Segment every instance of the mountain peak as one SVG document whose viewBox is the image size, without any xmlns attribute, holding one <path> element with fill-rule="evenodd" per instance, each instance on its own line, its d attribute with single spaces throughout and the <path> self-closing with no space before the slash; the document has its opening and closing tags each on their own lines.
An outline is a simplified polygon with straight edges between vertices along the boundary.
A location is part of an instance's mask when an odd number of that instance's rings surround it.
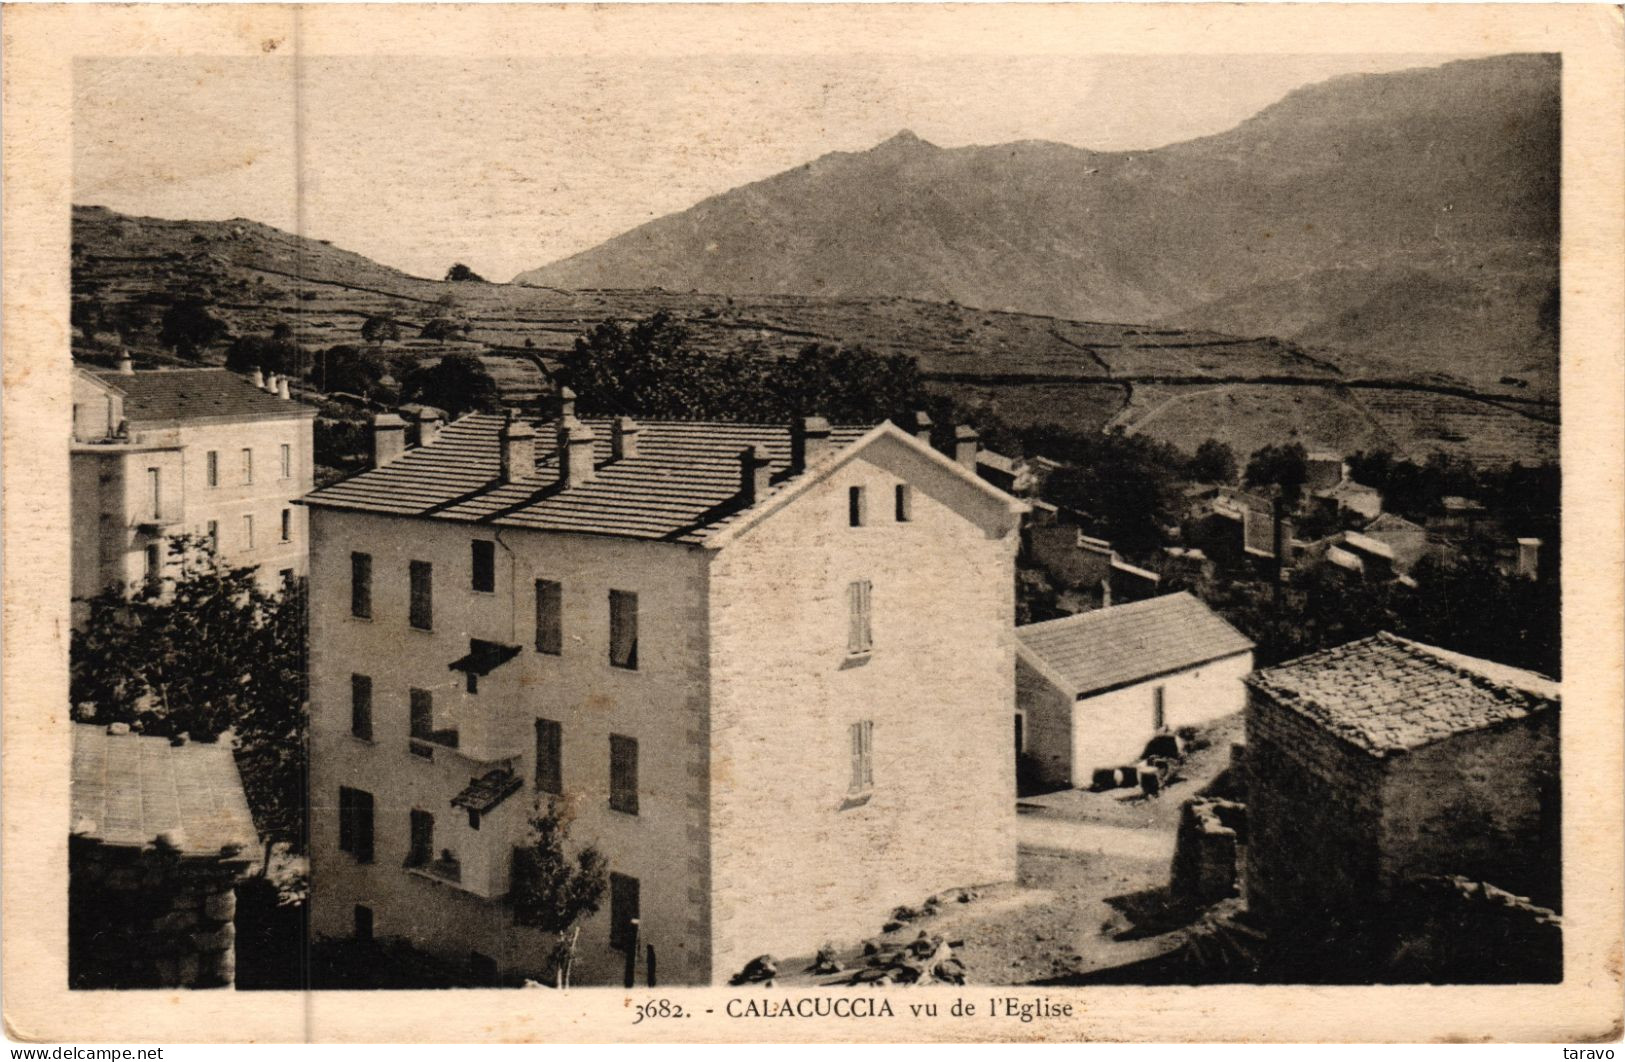
<svg viewBox="0 0 1625 1062">
<path fill-rule="evenodd" d="M 937 150 L 936 145 L 924 140 L 908 129 L 903 129 L 877 146 L 874 150 Z"/>
</svg>

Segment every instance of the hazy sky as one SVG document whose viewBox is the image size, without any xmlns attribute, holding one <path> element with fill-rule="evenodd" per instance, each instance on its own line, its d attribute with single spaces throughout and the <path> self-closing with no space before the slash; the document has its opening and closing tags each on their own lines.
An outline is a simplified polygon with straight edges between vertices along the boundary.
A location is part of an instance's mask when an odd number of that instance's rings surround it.
<svg viewBox="0 0 1625 1062">
<path fill-rule="evenodd" d="M 315 237 L 419 275 L 439 276 L 457 260 L 495 281 L 582 250 L 643 222 L 831 152 L 864 150 L 905 128 L 942 147 L 1042 138 L 1100 150 L 1144 149 L 1223 131 L 1304 84 L 1343 74 L 1436 65 L 1452 56 L 941 57 L 861 54 L 840 56 L 715 56 L 460 61 L 422 58 L 90 59 L 76 63 L 74 201 L 136 214 L 203 219 L 245 217 Z"/>
</svg>

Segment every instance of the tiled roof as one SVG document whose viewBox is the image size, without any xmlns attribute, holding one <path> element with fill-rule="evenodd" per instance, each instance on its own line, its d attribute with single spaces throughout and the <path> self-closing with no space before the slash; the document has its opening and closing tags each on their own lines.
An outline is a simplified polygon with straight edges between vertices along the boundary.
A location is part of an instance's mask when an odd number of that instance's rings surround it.
<svg viewBox="0 0 1625 1062">
<path fill-rule="evenodd" d="M 227 742 L 171 744 L 170 739 L 126 733 L 110 735 L 103 726 L 74 724 L 71 796 L 72 832 L 112 844 L 138 847 L 152 844 L 159 835 L 168 833 L 178 849 L 188 853 L 218 854 L 226 846 L 235 845 L 251 856 L 256 851 L 257 835 L 231 750 Z"/>
<path fill-rule="evenodd" d="M 1334 498 L 1380 496 L 1380 491 L 1374 488 L 1350 479 L 1346 479 L 1330 487 L 1314 492 L 1317 497 Z"/>
<path fill-rule="evenodd" d="M 247 378 L 223 369 L 145 370 L 128 375 L 111 372 L 94 373 L 96 380 L 123 393 L 125 418 L 132 423 L 181 421 L 208 418 L 231 418 L 254 419 L 314 415 L 315 409 L 293 400 L 285 400 L 254 386 Z"/>
<path fill-rule="evenodd" d="M 523 779 L 509 768 L 496 768 L 477 778 L 471 779 L 468 785 L 451 799 L 451 805 L 480 813 L 488 812 L 522 787 Z"/>
<path fill-rule="evenodd" d="M 555 424 L 537 426 L 535 479 L 503 485 L 499 480 L 499 441 L 503 417 L 475 413 L 446 426 L 432 445 L 410 450 L 389 463 L 314 492 L 304 500 L 311 505 L 468 522 L 484 522 L 540 530 L 600 534 L 691 543 L 701 541 L 740 516 L 740 452 L 749 444 L 760 447 L 772 472 L 773 484 L 756 499 L 758 505 L 787 487 L 791 448 L 789 425 L 754 425 L 708 422 L 640 421 L 637 456 L 611 461 L 611 423 L 607 420 L 584 421 L 593 430 L 595 475 L 591 480 L 559 489 Z M 828 458 L 867 433 L 864 427 L 834 427 L 828 440 Z"/>
<path fill-rule="evenodd" d="M 1075 696 L 1102 692 L 1253 649 L 1253 643 L 1191 594 L 1182 592 L 1015 628 L 1019 644 L 1070 685 Z"/>
<path fill-rule="evenodd" d="M 1379 756 L 1416 748 L 1459 733 L 1480 729 L 1556 707 L 1559 697 L 1557 684 L 1544 676 L 1424 645 L 1385 632 L 1334 648 L 1317 652 L 1255 674 L 1247 681 L 1277 702 L 1371 754 Z"/>
<path fill-rule="evenodd" d="M 1386 512 L 1380 514 L 1375 518 L 1363 529 L 1365 534 L 1369 535 L 1388 532 L 1402 532 L 1425 533 L 1425 528 L 1394 513 Z"/>
</svg>

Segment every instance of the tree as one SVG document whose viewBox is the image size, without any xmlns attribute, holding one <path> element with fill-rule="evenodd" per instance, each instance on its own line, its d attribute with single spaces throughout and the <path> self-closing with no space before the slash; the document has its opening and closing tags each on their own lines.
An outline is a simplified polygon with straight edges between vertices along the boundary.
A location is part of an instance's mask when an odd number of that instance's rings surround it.
<svg viewBox="0 0 1625 1062">
<path fill-rule="evenodd" d="M 345 392 L 369 398 L 384 374 L 384 365 L 371 353 L 353 344 L 340 344 L 329 348 L 315 360 L 311 370 L 313 380 L 321 390 Z"/>
<path fill-rule="evenodd" d="M 590 845 L 580 849 L 572 860 L 565 851 L 574 814 L 565 800 L 548 796 L 544 803 L 540 799 L 530 821 L 530 833 L 525 845 L 514 850 L 510 900 L 516 924 L 541 930 L 554 936 L 554 947 L 548 961 L 557 985 L 568 988 L 581 923 L 598 910 L 607 887 L 607 861 Z"/>
<path fill-rule="evenodd" d="M 361 332 L 363 339 L 369 343 L 376 344 L 388 341 L 395 341 L 401 339 L 401 332 L 399 324 L 392 318 L 381 315 L 371 315 L 362 323 Z"/>
<path fill-rule="evenodd" d="M 1294 443 L 1285 445 L 1268 445 L 1253 453 L 1247 465 L 1244 478 L 1249 487 L 1276 485 L 1281 488 L 1283 499 L 1289 504 L 1296 504 L 1307 479 L 1307 452 L 1301 444 Z"/>
<path fill-rule="evenodd" d="M 449 269 L 445 277 L 445 281 L 456 282 L 486 282 L 484 278 L 475 272 L 465 264 L 458 262 Z"/>
<path fill-rule="evenodd" d="M 477 356 L 464 352 L 455 352 L 445 356 L 432 366 L 418 366 L 408 373 L 403 383 L 403 398 L 407 401 L 423 402 L 443 408 L 452 419 L 468 412 L 490 412 L 499 408 L 501 396 L 496 383 Z"/>
<path fill-rule="evenodd" d="M 424 324 L 420 331 L 420 337 L 436 340 L 455 339 L 467 336 L 471 330 L 471 326 L 468 322 L 446 317 L 435 317 Z"/>
<path fill-rule="evenodd" d="M 226 352 L 226 367 L 236 372 L 250 372 L 257 367 L 269 372 L 301 376 L 308 361 L 307 353 L 293 340 L 291 330 L 280 324 L 270 335 L 247 335 L 233 340 Z"/>
<path fill-rule="evenodd" d="M 1088 515 L 1093 520 L 1093 531 L 1109 539 L 1115 547 L 1131 557 L 1146 557 L 1165 545 L 1166 529 L 1177 522 L 1177 482 L 1174 475 L 1184 462 L 1175 450 L 1145 437 L 1116 431 L 1100 435 L 1050 435 L 1049 452 L 1057 453 L 1065 465 L 1050 476 L 1043 490 L 1047 500 Z"/>
<path fill-rule="evenodd" d="M 229 332 L 229 326 L 202 301 L 197 299 L 183 299 L 170 305 L 162 316 L 159 339 L 183 357 L 195 358 L 206 348 Z"/>
<path fill-rule="evenodd" d="M 70 697 L 77 718 L 100 724 L 123 722 L 142 733 L 210 740 L 231 729 L 237 740 L 235 752 L 256 824 L 267 847 L 278 839 L 301 845 L 304 831 L 305 641 L 305 597 L 297 585 L 272 596 L 258 588 L 254 567 L 230 567 L 219 558 L 206 538 L 181 534 L 169 540 L 166 576 L 131 590 L 111 586 L 89 599 L 86 625 L 71 636 Z"/>
<path fill-rule="evenodd" d="M 1234 453 L 1229 446 L 1210 437 L 1200 444 L 1187 468 L 1187 475 L 1193 480 L 1200 482 L 1227 484 L 1235 482 L 1237 474 L 1237 465 Z"/>
</svg>

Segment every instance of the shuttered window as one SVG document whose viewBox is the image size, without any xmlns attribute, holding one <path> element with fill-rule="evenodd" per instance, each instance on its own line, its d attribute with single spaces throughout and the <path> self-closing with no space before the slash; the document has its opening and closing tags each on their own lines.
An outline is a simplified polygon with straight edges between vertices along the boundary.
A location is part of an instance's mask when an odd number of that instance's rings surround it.
<svg viewBox="0 0 1625 1062">
<path fill-rule="evenodd" d="M 487 540 L 473 540 L 471 546 L 472 590 L 480 592 L 493 592 L 495 579 L 494 567 L 495 563 L 494 542 Z"/>
<path fill-rule="evenodd" d="M 848 652 L 855 655 L 870 652 L 872 647 L 871 612 L 872 583 L 867 580 L 857 580 L 849 584 L 848 591 L 849 619 L 849 633 Z"/>
<path fill-rule="evenodd" d="M 427 690 L 412 688 L 409 692 L 409 708 L 410 736 L 415 739 L 432 740 L 434 725 L 434 714 L 432 693 Z"/>
<path fill-rule="evenodd" d="M 562 795 L 562 728 L 560 722 L 544 719 L 537 719 L 535 724 L 536 734 L 536 757 L 535 782 L 537 789 L 543 792 L 556 795 Z"/>
<path fill-rule="evenodd" d="M 253 483 L 253 453 L 251 448 L 243 448 L 241 452 L 241 461 L 242 483 L 247 486 Z"/>
<path fill-rule="evenodd" d="M 640 881 L 636 878 L 612 872 L 609 876 L 610 886 L 610 946 L 623 951 L 635 946 L 637 939 L 637 928 L 635 924 L 640 918 Z"/>
<path fill-rule="evenodd" d="M 429 812 L 419 809 L 411 809 L 410 816 L 409 848 L 406 865 L 411 866 L 425 866 L 434 860 L 434 816 Z"/>
<path fill-rule="evenodd" d="M 873 721 L 866 720 L 851 724 L 849 734 L 851 753 L 851 774 L 849 790 L 854 793 L 865 792 L 873 787 Z"/>
<path fill-rule="evenodd" d="M 353 552 L 351 556 L 351 610 L 352 616 L 369 619 L 372 615 L 372 559 L 369 553 Z"/>
<path fill-rule="evenodd" d="M 619 590 L 611 590 L 609 595 L 610 615 L 610 663 L 616 667 L 635 670 L 638 666 L 638 600 L 637 593 Z"/>
<path fill-rule="evenodd" d="M 912 497 L 910 485 L 905 484 L 898 484 L 895 488 L 895 518 L 897 522 L 909 522 L 912 518 Z"/>
<path fill-rule="evenodd" d="M 409 623 L 414 629 L 432 630 L 433 618 L 432 581 L 432 563 L 413 560 L 409 566 L 410 598 L 410 608 Z"/>
<path fill-rule="evenodd" d="M 372 740 L 372 682 L 369 676 L 353 673 L 351 677 L 352 723 L 352 735 L 365 740 Z"/>
<path fill-rule="evenodd" d="M 250 549 L 254 548 L 255 541 L 254 532 L 254 517 L 248 513 L 243 516 L 242 537 L 242 546 L 246 549 Z"/>
<path fill-rule="evenodd" d="M 219 486 L 219 456 L 218 451 L 211 450 L 206 453 L 206 485 L 212 489 Z"/>
<path fill-rule="evenodd" d="M 288 543 L 291 539 L 291 509 L 281 509 L 280 518 L 280 540 Z"/>
<path fill-rule="evenodd" d="M 339 791 L 339 846 L 341 850 L 351 853 L 358 862 L 371 862 L 373 858 L 373 833 L 374 801 L 371 793 L 342 786 Z"/>
<path fill-rule="evenodd" d="M 639 813 L 638 772 L 638 742 L 634 738 L 611 734 L 610 739 L 610 807 L 614 810 L 634 815 Z"/>
<path fill-rule="evenodd" d="M 859 486 L 849 487 L 849 525 L 855 527 L 863 526 L 866 522 L 866 499 L 864 487 Z"/>
<path fill-rule="evenodd" d="M 562 585 L 555 581 L 538 579 L 535 583 L 536 600 L 535 607 L 535 643 L 537 651 L 558 656 L 562 650 Z"/>
<path fill-rule="evenodd" d="M 280 449 L 280 478 L 285 479 L 292 478 L 291 444 L 281 444 Z"/>
</svg>

